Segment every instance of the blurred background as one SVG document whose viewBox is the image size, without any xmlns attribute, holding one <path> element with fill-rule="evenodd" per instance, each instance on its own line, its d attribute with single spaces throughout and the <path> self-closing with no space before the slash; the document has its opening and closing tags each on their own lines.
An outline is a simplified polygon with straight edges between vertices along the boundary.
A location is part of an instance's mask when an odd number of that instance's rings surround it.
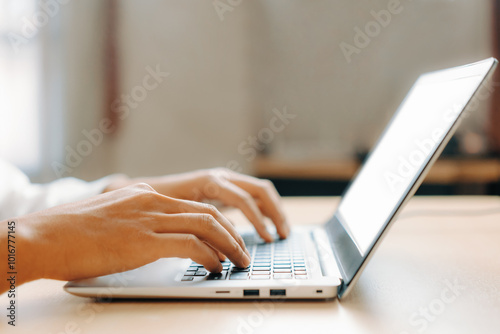
<svg viewBox="0 0 500 334">
<path fill-rule="evenodd" d="M 339 195 L 420 73 L 499 56 L 499 0 L 400 0 L 318 1 L 296 0 L 224 0 L 206 1 L 184 0 L 0 0 L 0 156 L 18 165 L 37 183 L 70 176 L 91 180 L 117 171 L 133 176 L 158 175 L 218 166 L 273 179 L 282 195 Z M 419 191 L 420 194 L 499 194 L 500 164 L 500 99 L 496 90 L 498 79 L 494 79 L 486 97 L 462 125 Z"/>
</svg>

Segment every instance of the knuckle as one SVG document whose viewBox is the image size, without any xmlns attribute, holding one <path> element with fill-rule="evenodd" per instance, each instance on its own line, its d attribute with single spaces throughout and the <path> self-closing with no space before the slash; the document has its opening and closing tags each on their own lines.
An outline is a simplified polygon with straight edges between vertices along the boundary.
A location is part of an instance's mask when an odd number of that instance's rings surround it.
<svg viewBox="0 0 500 334">
<path fill-rule="evenodd" d="M 142 182 L 134 185 L 134 186 L 136 189 L 151 192 L 156 192 L 153 187 L 152 188 L 149 184 Z"/>
<path fill-rule="evenodd" d="M 263 188 L 268 189 L 273 189 L 275 188 L 273 182 L 267 179 L 263 179 L 259 181 L 261 182 L 260 183 Z"/>
<path fill-rule="evenodd" d="M 237 241 L 238 241 L 240 245 L 245 245 L 244 239 L 239 235 L 237 237 Z"/>
<path fill-rule="evenodd" d="M 166 200 L 170 206 L 175 212 L 182 213 L 188 213 L 193 211 L 191 203 L 189 201 L 181 200 L 169 197 L 168 196 Z"/>
<path fill-rule="evenodd" d="M 141 241 L 142 244 L 150 244 L 155 241 L 156 241 L 156 234 L 151 231 L 141 231 L 135 234 L 137 239 Z"/>
<path fill-rule="evenodd" d="M 241 249 L 240 245 L 236 242 L 232 242 L 231 245 L 231 249 L 232 253 L 236 254 L 240 253 Z"/>
<path fill-rule="evenodd" d="M 159 194 L 155 192 L 145 191 L 146 192 L 142 192 L 139 194 L 138 195 L 143 202 L 147 204 L 154 204 L 159 198 Z"/>
<path fill-rule="evenodd" d="M 225 179 L 229 179 L 229 178 L 232 172 L 233 173 L 230 169 L 223 167 L 219 167 L 212 169 L 210 173 L 213 176 Z"/>
<path fill-rule="evenodd" d="M 212 215 L 208 214 L 202 214 L 201 217 L 202 224 L 202 228 L 207 232 L 209 233 L 214 232 L 218 229 L 218 222 L 214 219 Z"/>
<path fill-rule="evenodd" d="M 186 247 L 186 249 L 196 249 L 199 247 L 198 238 L 195 236 L 191 234 L 187 234 L 185 235 L 184 236 L 184 240 L 183 240 Z"/>
<path fill-rule="evenodd" d="M 204 211 L 208 214 L 213 216 L 217 216 L 219 213 L 218 209 L 214 206 L 215 205 L 203 203 Z"/>
</svg>

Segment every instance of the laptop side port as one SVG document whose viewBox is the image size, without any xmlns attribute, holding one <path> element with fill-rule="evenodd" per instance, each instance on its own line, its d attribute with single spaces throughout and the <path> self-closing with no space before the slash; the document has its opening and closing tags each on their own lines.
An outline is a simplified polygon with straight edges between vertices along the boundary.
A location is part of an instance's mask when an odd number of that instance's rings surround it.
<svg viewBox="0 0 500 334">
<path fill-rule="evenodd" d="M 286 296 L 286 289 L 270 289 L 270 296 Z"/>
<path fill-rule="evenodd" d="M 255 290 L 243 290 L 243 295 L 246 296 L 259 296 L 260 294 L 259 290 L 257 289 Z"/>
</svg>

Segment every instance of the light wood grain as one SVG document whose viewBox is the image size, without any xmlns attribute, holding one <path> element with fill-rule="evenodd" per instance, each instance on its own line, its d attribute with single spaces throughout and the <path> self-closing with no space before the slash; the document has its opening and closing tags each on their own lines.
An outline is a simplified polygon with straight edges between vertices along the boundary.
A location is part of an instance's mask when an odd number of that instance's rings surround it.
<svg viewBox="0 0 500 334">
<path fill-rule="evenodd" d="M 352 294 L 344 301 L 287 301 L 283 302 L 217 301 L 129 301 L 96 304 L 92 299 L 80 298 L 65 293 L 62 289 L 64 282 L 41 280 L 18 287 L 18 326 L 14 329 L 6 325 L 5 308 L 7 301 L 5 294 L 0 297 L 1 316 L 0 321 L 0 333 L 196 333 L 372 333 L 420 333 L 421 326 L 413 326 L 410 322 L 411 314 L 418 314 L 420 309 L 438 306 L 448 283 L 456 281 L 463 288 L 452 302 L 448 303 L 429 321 L 423 333 L 497 333 L 500 326 L 500 202 L 499 197 L 450 197 L 424 198 L 412 200 L 368 266 Z M 335 208 L 339 198 L 288 198 L 283 201 L 291 224 L 317 223 L 325 220 Z M 241 215 L 233 210 L 226 214 L 238 224 L 246 224 Z M 495 209 L 497 214 L 485 214 Z"/>
</svg>

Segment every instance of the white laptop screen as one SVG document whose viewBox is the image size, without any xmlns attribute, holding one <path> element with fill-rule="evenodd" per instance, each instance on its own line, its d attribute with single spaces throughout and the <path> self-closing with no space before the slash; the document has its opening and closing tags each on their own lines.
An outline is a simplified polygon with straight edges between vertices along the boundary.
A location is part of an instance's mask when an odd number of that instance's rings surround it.
<svg viewBox="0 0 500 334">
<path fill-rule="evenodd" d="M 485 75 L 472 75 L 461 72 L 461 76 L 444 71 L 423 75 L 417 81 L 401 106 L 383 135 L 343 197 L 337 211 L 338 218 L 349 235 L 353 240 L 362 256 L 367 254 L 396 209 L 434 153 L 483 79 Z"/>
</svg>

